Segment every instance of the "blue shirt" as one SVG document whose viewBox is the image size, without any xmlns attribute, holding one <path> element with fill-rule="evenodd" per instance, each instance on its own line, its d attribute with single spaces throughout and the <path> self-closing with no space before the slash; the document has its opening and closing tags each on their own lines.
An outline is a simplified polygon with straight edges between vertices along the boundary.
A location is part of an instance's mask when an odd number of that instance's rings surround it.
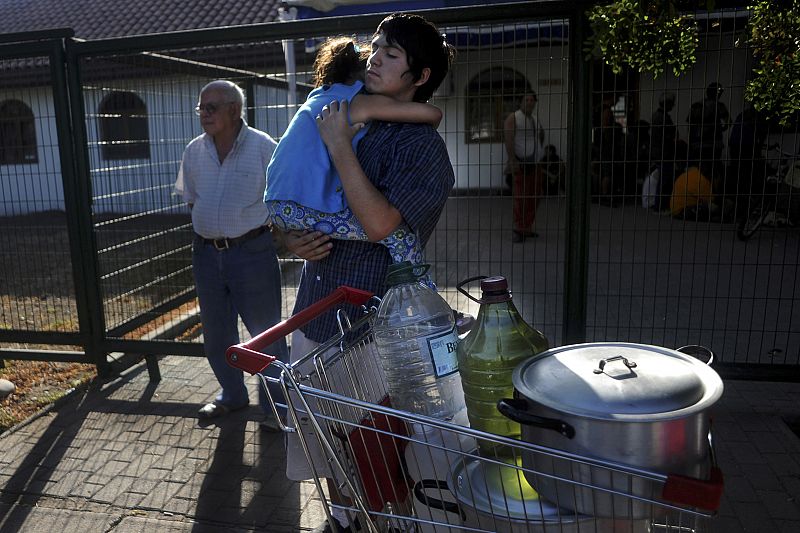
<svg viewBox="0 0 800 533">
<path fill-rule="evenodd" d="M 278 200 L 288 200 L 327 213 L 341 212 L 346 206 L 342 184 L 318 131 L 316 123 L 316 116 L 321 113 L 323 107 L 333 101 L 350 100 L 363 89 L 363 83 L 359 81 L 352 85 L 334 84 L 320 87 L 311 92 L 307 100 L 296 113 L 280 141 L 269 163 L 267 174 L 267 185 L 263 201 Z M 355 151 L 358 142 L 367 131 L 363 127 L 353 138 L 353 147 Z"/>
<path fill-rule="evenodd" d="M 438 132 L 431 125 L 394 123 L 374 121 L 367 134 L 358 145 L 356 155 L 367 177 L 400 213 L 405 221 L 418 236 L 423 247 L 432 234 L 455 180 L 445 144 Z M 326 296 L 340 284 L 370 291 L 381 297 L 386 293 L 385 275 L 392 258 L 384 245 L 361 241 L 335 240 L 330 255 L 321 261 L 305 262 L 294 308 L 294 314 Z M 300 329 L 308 338 L 317 342 L 324 342 L 339 332 L 334 309 Z M 347 312 L 355 319 L 358 310 L 348 307 Z"/>
</svg>

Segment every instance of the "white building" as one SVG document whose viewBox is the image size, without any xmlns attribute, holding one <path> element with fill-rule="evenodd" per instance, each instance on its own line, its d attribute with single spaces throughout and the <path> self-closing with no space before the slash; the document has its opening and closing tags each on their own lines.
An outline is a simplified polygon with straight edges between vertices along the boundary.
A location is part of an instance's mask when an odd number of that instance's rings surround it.
<svg viewBox="0 0 800 533">
<path fill-rule="evenodd" d="M 243 43 L 239 48 L 253 47 L 253 55 L 247 59 L 245 51 L 232 62 L 221 46 L 152 53 L 143 64 L 140 54 L 122 58 L 106 72 L 84 61 L 83 98 L 94 213 L 157 211 L 173 204 L 169 197 L 184 145 L 201 131 L 192 111 L 200 88 L 211 79 L 225 77 L 249 86 L 248 120 L 278 139 L 307 91 L 307 69 L 314 54 L 298 35 L 281 55 L 277 43 Z M 504 178 L 505 150 L 502 140 L 502 120 L 515 109 L 522 94 L 532 90 L 538 94 L 538 114 L 547 131 L 546 143 L 554 145 L 562 158 L 568 161 L 569 59 L 567 21 L 556 19 L 481 24 L 465 26 L 438 25 L 458 50 L 457 62 L 432 100 L 445 111 L 440 131 L 447 145 L 456 174 L 456 195 L 478 190 L 495 194 L 508 188 Z M 245 25 L 286 19 L 381 11 L 396 5 L 362 0 L 296 0 L 280 9 L 277 0 L 211 2 L 199 5 L 189 0 L 146 0 L 132 4 L 111 0 L 89 0 L 79 3 L 54 0 L 16 0 L 13 15 L 0 21 L 0 34 L 68 26 L 75 29 L 76 38 L 89 40 L 221 26 Z M 64 199 L 51 86 L 13 79 L 33 66 L 13 59 L 1 59 L 0 66 L 5 71 L 0 86 L 0 216 L 63 208 Z M 685 140 L 685 116 L 691 103 L 701 98 L 707 84 L 716 80 L 730 89 L 724 98 L 733 118 L 741 111 L 744 80 L 749 69 L 748 51 L 732 44 L 743 26 L 742 13 L 724 12 L 713 17 L 715 32 L 702 34 L 699 58 L 692 72 L 677 79 L 669 73 L 655 80 L 648 76 L 616 77 L 606 86 L 595 81 L 594 99 L 612 95 L 621 124 L 637 118 L 649 120 L 662 92 L 673 92 L 678 96 L 673 116 Z M 409 9 L 449 6 L 452 2 L 424 0 L 404 2 Z M 308 19 L 304 27 L 313 30 L 315 23 Z"/>
</svg>

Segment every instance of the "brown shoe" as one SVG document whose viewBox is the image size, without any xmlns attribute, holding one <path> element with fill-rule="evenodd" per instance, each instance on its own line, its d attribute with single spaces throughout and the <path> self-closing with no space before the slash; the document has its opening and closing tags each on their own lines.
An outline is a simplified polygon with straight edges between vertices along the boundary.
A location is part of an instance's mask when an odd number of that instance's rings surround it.
<svg viewBox="0 0 800 533">
<path fill-rule="evenodd" d="M 524 235 L 521 233 L 517 231 L 512 231 L 512 243 L 520 243 L 524 241 Z"/>
</svg>

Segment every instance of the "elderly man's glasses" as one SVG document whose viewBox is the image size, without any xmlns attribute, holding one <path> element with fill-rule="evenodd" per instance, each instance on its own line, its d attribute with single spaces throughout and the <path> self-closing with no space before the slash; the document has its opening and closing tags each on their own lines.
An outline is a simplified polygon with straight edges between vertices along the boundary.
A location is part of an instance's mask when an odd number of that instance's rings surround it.
<svg viewBox="0 0 800 533">
<path fill-rule="evenodd" d="M 213 103 L 201 104 L 195 107 L 195 113 L 199 116 L 203 111 L 211 115 L 215 114 L 223 105 L 232 103 L 234 102 L 220 102 L 218 103 Z"/>
</svg>

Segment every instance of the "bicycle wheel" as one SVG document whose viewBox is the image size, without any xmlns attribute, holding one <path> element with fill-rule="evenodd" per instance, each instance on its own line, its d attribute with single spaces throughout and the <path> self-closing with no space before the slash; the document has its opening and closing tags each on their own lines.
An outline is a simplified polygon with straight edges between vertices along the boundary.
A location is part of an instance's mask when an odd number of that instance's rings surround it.
<svg viewBox="0 0 800 533">
<path fill-rule="evenodd" d="M 737 224 L 737 237 L 743 241 L 749 240 L 762 224 L 767 215 L 771 211 L 771 206 L 762 204 L 749 212 L 747 216 Z"/>
</svg>

